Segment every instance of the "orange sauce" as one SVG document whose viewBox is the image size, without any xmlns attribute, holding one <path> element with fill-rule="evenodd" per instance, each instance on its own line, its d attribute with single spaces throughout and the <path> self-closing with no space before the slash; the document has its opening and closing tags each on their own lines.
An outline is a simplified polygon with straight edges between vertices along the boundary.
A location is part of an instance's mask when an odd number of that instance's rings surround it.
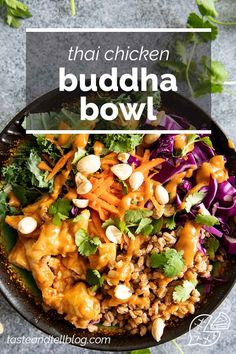
<svg viewBox="0 0 236 354">
<path fill-rule="evenodd" d="M 177 150 L 181 150 L 185 147 L 187 143 L 187 139 L 186 135 L 182 134 L 178 134 L 180 135 L 176 135 L 174 139 L 174 149 Z"/>
<path fill-rule="evenodd" d="M 209 162 L 204 162 L 197 172 L 196 179 L 197 183 L 206 183 L 206 185 L 208 185 L 211 177 L 216 179 L 218 183 L 222 183 L 224 181 L 228 179 L 228 173 L 225 167 L 224 157 L 221 155 L 217 155 L 213 157 L 212 157 Z"/>
<path fill-rule="evenodd" d="M 102 152 L 104 148 L 104 144 L 100 143 L 102 142 L 96 141 L 93 146 L 94 152 L 94 154 L 98 156 L 101 155 Z"/>
<path fill-rule="evenodd" d="M 198 248 L 199 238 L 201 227 L 201 225 L 199 225 L 191 221 L 187 221 L 184 226 L 180 233 L 179 239 L 176 245 L 176 249 L 179 251 L 183 250 L 184 252 L 183 256 L 185 260 L 186 265 L 188 266 L 192 266 L 195 254 L 196 254 Z"/>
<path fill-rule="evenodd" d="M 77 136 L 76 134 L 75 140 L 74 138 L 73 145 L 74 147 L 84 149 L 86 146 L 88 142 L 89 136 L 89 134 L 78 134 Z"/>
</svg>

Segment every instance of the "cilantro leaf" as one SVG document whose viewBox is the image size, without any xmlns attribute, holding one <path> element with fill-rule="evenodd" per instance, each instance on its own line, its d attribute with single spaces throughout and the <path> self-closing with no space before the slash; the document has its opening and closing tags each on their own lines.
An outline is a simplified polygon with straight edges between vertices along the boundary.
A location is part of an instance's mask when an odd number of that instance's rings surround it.
<svg viewBox="0 0 236 354">
<path fill-rule="evenodd" d="M 175 218 L 175 214 L 172 215 L 172 216 L 165 218 L 165 225 L 169 230 L 173 230 L 176 226 Z"/>
<path fill-rule="evenodd" d="M 218 28 L 212 24 L 212 23 L 207 20 L 205 20 L 197 15 L 196 13 L 190 13 L 190 14 L 187 20 L 187 24 L 189 27 L 196 28 L 211 28 L 211 32 L 198 33 L 194 33 L 194 40 L 199 42 L 203 41 L 204 42 L 215 40 L 217 36 L 218 32 Z"/>
<path fill-rule="evenodd" d="M 205 196 L 205 193 L 201 191 L 200 191 L 189 195 L 186 199 L 185 204 L 185 210 L 188 212 L 190 212 L 191 208 L 196 205 L 200 203 L 201 203 Z"/>
<path fill-rule="evenodd" d="M 3 0 L 0 2 L 0 6 L 5 6 L 6 8 L 6 23 L 10 26 L 16 28 L 18 28 L 21 24 L 20 19 L 23 19 L 28 18 L 32 16 L 27 6 L 23 3 L 17 0 Z"/>
<path fill-rule="evenodd" d="M 152 210 L 142 209 L 138 209 L 136 210 L 129 210 L 125 212 L 124 219 L 127 225 L 128 224 L 137 224 L 144 218 L 146 218 L 152 216 L 153 212 Z"/>
<path fill-rule="evenodd" d="M 143 233 L 142 232 L 144 229 L 146 227 L 152 223 L 152 220 L 149 218 L 143 218 L 139 223 L 138 227 L 135 231 L 136 235 L 137 234 Z"/>
<path fill-rule="evenodd" d="M 195 222 L 206 226 L 210 226 L 219 225 L 220 223 L 217 217 L 211 215 L 207 215 L 199 214 L 195 217 Z"/>
<path fill-rule="evenodd" d="M 164 219 L 162 218 L 158 219 L 153 219 L 153 220 L 152 224 L 153 228 L 152 234 L 154 235 L 158 235 L 160 232 L 162 228 L 164 223 Z"/>
<path fill-rule="evenodd" d="M 98 237 L 93 237 L 92 239 L 84 229 L 81 229 L 76 232 L 75 241 L 76 244 L 78 248 L 78 252 L 83 256 L 87 256 L 87 257 L 96 253 L 98 246 L 102 245 L 101 244 L 101 242 Z"/>
<path fill-rule="evenodd" d="M 217 251 L 220 245 L 219 241 L 214 237 L 213 236 L 208 238 L 207 238 L 206 242 L 206 246 L 207 254 L 211 260 L 214 260 L 216 251 Z"/>
<path fill-rule="evenodd" d="M 184 280 L 182 285 L 179 285 L 174 288 L 174 291 L 172 295 L 175 302 L 183 302 L 187 300 L 189 298 L 192 291 L 193 290 L 194 290 L 197 283 L 197 282 L 193 280 L 189 281 L 188 280 Z"/>
<path fill-rule="evenodd" d="M 180 274 L 183 269 L 185 264 L 182 256 L 183 252 L 182 251 L 178 252 L 174 249 L 169 249 L 160 253 L 152 252 L 150 259 L 150 263 L 152 268 L 159 268 L 164 272 L 165 276 L 170 277 L 174 277 Z"/>
<path fill-rule="evenodd" d="M 105 279 L 104 278 L 99 272 L 98 270 L 94 269 L 88 269 L 86 275 L 86 280 L 91 287 L 92 285 L 92 290 L 95 291 L 100 287 L 102 287 L 103 284 Z"/>
<path fill-rule="evenodd" d="M 218 14 L 215 8 L 214 2 L 216 1 L 214 0 L 196 0 L 196 3 L 198 7 L 199 11 L 200 12 L 202 16 L 207 16 L 218 17 Z"/>
<path fill-rule="evenodd" d="M 71 208 L 70 200 L 66 199 L 58 198 L 57 201 L 50 205 L 49 210 L 49 214 L 54 216 L 53 221 L 53 222 L 56 226 L 60 226 L 62 220 L 65 220 L 69 217 L 69 213 Z"/>
</svg>

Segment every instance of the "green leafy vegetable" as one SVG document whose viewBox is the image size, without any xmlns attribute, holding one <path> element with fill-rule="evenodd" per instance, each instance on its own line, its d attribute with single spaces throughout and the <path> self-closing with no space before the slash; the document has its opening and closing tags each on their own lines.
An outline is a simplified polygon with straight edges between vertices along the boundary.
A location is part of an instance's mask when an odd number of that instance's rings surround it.
<svg viewBox="0 0 236 354">
<path fill-rule="evenodd" d="M 174 249 L 169 249 L 159 253 L 153 252 L 150 257 L 150 263 L 152 268 L 159 268 L 164 272 L 165 276 L 170 277 L 174 277 L 181 273 L 183 269 L 185 264 L 182 255 L 183 257 L 183 251 L 178 252 Z"/>
<path fill-rule="evenodd" d="M 124 195 L 128 194 L 128 184 L 124 181 L 119 179 L 118 181 L 121 185 L 122 187 L 122 191 Z"/>
<path fill-rule="evenodd" d="M 45 188 L 49 190 L 50 191 L 52 191 L 53 185 L 53 179 L 47 181 L 46 178 L 48 176 L 49 172 L 47 171 L 43 171 L 38 168 L 38 165 L 41 161 L 41 159 L 35 150 L 32 150 L 30 153 L 29 160 L 28 158 L 27 165 L 28 169 L 31 173 L 31 181 L 32 185 L 41 188 Z"/>
<path fill-rule="evenodd" d="M 60 154 L 55 145 L 48 140 L 44 135 L 38 135 L 34 138 L 36 138 L 37 150 L 37 152 L 39 152 L 43 154 L 47 154 L 51 161 L 52 160 L 54 162 L 58 160 L 60 158 Z"/>
<path fill-rule="evenodd" d="M 142 142 L 143 136 L 142 134 L 108 134 L 104 135 L 96 135 L 96 139 L 104 143 L 105 147 L 110 151 L 113 151 L 119 153 L 124 152 L 128 152 L 133 151 L 136 147 L 138 145 Z"/>
<path fill-rule="evenodd" d="M 183 302 L 187 300 L 190 296 L 191 292 L 194 290 L 196 285 L 197 285 L 197 281 L 191 280 L 192 281 L 184 280 L 182 285 L 179 285 L 174 288 L 173 296 L 173 300 L 176 302 Z"/>
<path fill-rule="evenodd" d="M 213 236 L 208 238 L 207 238 L 206 242 L 206 246 L 207 254 L 211 260 L 214 260 L 215 258 L 215 254 L 218 249 L 220 245 L 219 241 L 214 237 Z"/>
<path fill-rule="evenodd" d="M 169 230 L 173 230 L 176 226 L 175 218 L 175 214 L 172 215 L 172 216 L 165 218 L 165 225 Z"/>
<path fill-rule="evenodd" d="M 86 276 L 86 280 L 91 287 L 92 285 L 92 291 L 94 291 L 95 292 L 100 286 L 101 288 L 104 282 L 104 277 L 102 276 L 101 275 L 98 270 L 94 269 L 88 269 L 87 272 Z"/>
<path fill-rule="evenodd" d="M 207 215 L 199 214 L 195 217 L 195 222 L 206 226 L 210 226 L 219 225 L 220 223 L 217 217 L 211 215 Z"/>
<path fill-rule="evenodd" d="M 167 61 L 162 63 L 162 66 L 169 68 L 174 73 L 178 79 L 186 82 L 189 88 L 190 93 L 193 97 L 197 97 L 211 93 L 221 93 L 223 90 L 223 86 L 228 76 L 227 72 L 224 65 L 218 61 L 213 60 L 209 57 L 204 56 L 200 57 L 194 55 L 200 51 L 202 43 L 215 40 L 218 34 L 219 25 L 236 25 L 236 22 L 223 21 L 217 20 L 218 14 L 214 0 L 195 0 L 199 13 L 193 12 L 190 13 L 187 20 L 187 27 L 198 28 L 210 28 L 212 32 L 202 33 L 191 33 L 184 42 L 177 41 L 175 49 L 176 57 L 177 57 L 175 61 Z"/>
<path fill-rule="evenodd" d="M 200 203 L 201 203 L 205 196 L 205 193 L 201 191 L 200 191 L 189 195 L 186 199 L 185 206 L 185 210 L 188 212 L 190 212 L 191 208 L 196 205 Z"/>
<path fill-rule="evenodd" d="M 78 248 L 78 252 L 83 256 L 87 256 L 87 257 L 96 253 L 98 246 L 102 245 L 101 244 L 101 242 L 98 237 L 93 237 L 92 239 L 84 229 L 81 229 L 76 232 L 75 241 L 76 244 Z"/>
<path fill-rule="evenodd" d="M 160 232 L 164 224 L 164 219 L 162 218 L 158 219 L 153 219 L 153 220 L 152 224 L 153 228 L 152 234 L 154 235 L 158 235 Z"/>
<path fill-rule="evenodd" d="M 152 210 L 142 209 L 139 209 L 135 210 L 129 210 L 125 212 L 125 214 L 124 219 L 127 224 L 136 224 L 140 222 L 143 218 L 146 218 L 152 216 L 153 212 Z"/>
<path fill-rule="evenodd" d="M 58 198 L 57 201 L 50 205 L 49 210 L 49 214 L 54 216 L 53 221 L 53 222 L 56 226 L 60 226 L 61 225 L 61 221 L 68 219 L 70 210 L 71 208 L 70 200 L 66 199 Z"/>
<path fill-rule="evenodd" d="M 136 230 L 135 231 L 136 234 L 138 234 L 142 233 L 143 228 L 144 229 L 152 223 L 152 220 L 149 218 L 143 218 L 139 223 L 139 224 Z"/>
<path fill-rule="evenodd" d="M 5 19 L 7 24 L 12 27 L 17 28 L 21 25 L 21 21 L 19 20 L 23 19 L 28 18 L 32 16 L 28 8 L 25 4 L 20 1 L 14 0 L 1 0 L 0 3 L 0 7 L 5 7 L 6 9 L 6 19 Z"/>
<path fill-rule="evenodd" d="M 212 142 L 211 141 L 209 137 L 207 136 L 200 138 L 199 135 L 195 134 L 188 134 L 187 136 L 187 140 L 186 144 L 183 149 L 177 150 L 175 154 L 177 156 L 182 156 L 186 155 L 186 154 L 189 150 L 190 145 L 191 145 L 197 142 L 202 142 L 207 145 L 213 148 Z"/>
</svg>

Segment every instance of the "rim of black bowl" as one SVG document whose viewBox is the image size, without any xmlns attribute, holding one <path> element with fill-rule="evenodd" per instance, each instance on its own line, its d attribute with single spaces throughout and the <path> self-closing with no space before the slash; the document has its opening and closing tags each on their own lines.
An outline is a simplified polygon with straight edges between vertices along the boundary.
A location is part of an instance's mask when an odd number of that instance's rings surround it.
<svg viewBox="0 0 236 354">
<path fill-rule="evenodd" d="M 111 342 L 108 344 L 96 344 L 88 343 L 81 345 L 74 343 L 69 343 L 87 349 L 106 351 L 127 351 L 141 349 L 156 346 L 172 340 L 188 332 L 190 324 L 195 317 L 202 314 L 211 314 L 222 302 L 227 296 L 234 285 L 236 280 L 236 263 L 232 256 L 230 260 L 231 271 L 225 274 L 225 282 L 219 284 L 208 297 L 206 302 L 199 305 L 194 315 L 190 315 L 181 320 L 177 320 L 176 324 L 167 328 L 159 344 L 149 334 L 142 337 L 129 335 L 111 336 Z M 78 330 L 60 316 L 47 314 L 43 312 L 41 305 L 37 305 L 34 298 L 18 284 L 14 283 L 11 279 L 7 269 L 6 260 L 0 252 L 0 291 L 11 306 L 24 318 L 31 324 L 45 333 L 54 337 L 65 336 L 71 337 L 74 335 L 78 338 L 84 337 L 88 338 L 95 337 L 109 336 L 109 334 L 101 334 L 95 335 L 82 330 Z M 61 93 L 56 89 L 41 96 L 35 100 L 17 114 L 6 126 L 0 134 L 0 158 L 2 163 L 9 153 L 9 147 L 20 137 L 24 135 L 24 130 L 21 126 L 21 122 L 26 115 L 31 112 L 45 112 L 54 107 L 60 107 L 62 103 L 66 103 L 79 96 L 80 92 L 76 92 L 72 95 L 67 93 Z M 212 125 L 213 139 L 215 134 L 217 138 L 216 146 L 220 146 L 220 150 L 230 160 L 231 168 L 236 175 L 236 155 L 235 151 L 229 148 L 227 142 L 227 136 L 219 125 L 199 107 L 193 102 L 174 92 L 162 93 L 162 101 L 165 107 L 172 107 L 176 114 L 185 116 L 186 118 L 193 114 L 196 122 L 206 119 L 211 121 Z"/>
</svg>

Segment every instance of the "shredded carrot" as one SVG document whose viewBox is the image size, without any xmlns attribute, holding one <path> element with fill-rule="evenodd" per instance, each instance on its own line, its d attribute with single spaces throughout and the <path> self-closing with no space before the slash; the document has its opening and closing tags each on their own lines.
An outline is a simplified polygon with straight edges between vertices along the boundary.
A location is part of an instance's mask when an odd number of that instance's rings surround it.
<svg viewBox="0 0 236 354">
<path fill-rule="evenodd" d="M 46 179 L 49 180 L 53 178 L 60 170 L 60 169 L 64 167 L 64 166 L 72 155 L 74 154 L 74 151 L 69 151 L 66 155 L 62 156 L 53 168 L 49 175 L 48 175 Z"/>
<path fill-rule="evenodd" d="M 106 239 L 106 237 L 104 229 L 102 227 L 100 219 L 97 213 L 98 212 L 93 211 L 91 212 L 91 216 L 94 226 L 95 224 L 96 232 L 98 235 L 98 236 L 104 240 Z"/>
<path fill-rule="evenodd" d="M 90 200 L 90 202 L 94 202 L 89 204 L 93 209 L 97 210 L 98 207 L 100 207 L 112 213 L 116 214 L 118 213 L 118 209 L 115 206 L 111 205 L 105 201 L 99 198 L 94 194 L 90 192 L 84 195 L 85 198 Z"/>
<path fill-rule="evenodd" d="M 146 149 L 143 156 L 142 161 L 142 163 L 145 163 L 149 161 L 150 157 L 150 150 L 148 149 Z"/>
<path fill-rule="evenodd" d="M 46 171 L 50 171 L 48 172 L 52 171 L 52 169 L 45 161 L 41 161 L 38 165 L 37 167 L 41 170 Z"/>
</svg>

